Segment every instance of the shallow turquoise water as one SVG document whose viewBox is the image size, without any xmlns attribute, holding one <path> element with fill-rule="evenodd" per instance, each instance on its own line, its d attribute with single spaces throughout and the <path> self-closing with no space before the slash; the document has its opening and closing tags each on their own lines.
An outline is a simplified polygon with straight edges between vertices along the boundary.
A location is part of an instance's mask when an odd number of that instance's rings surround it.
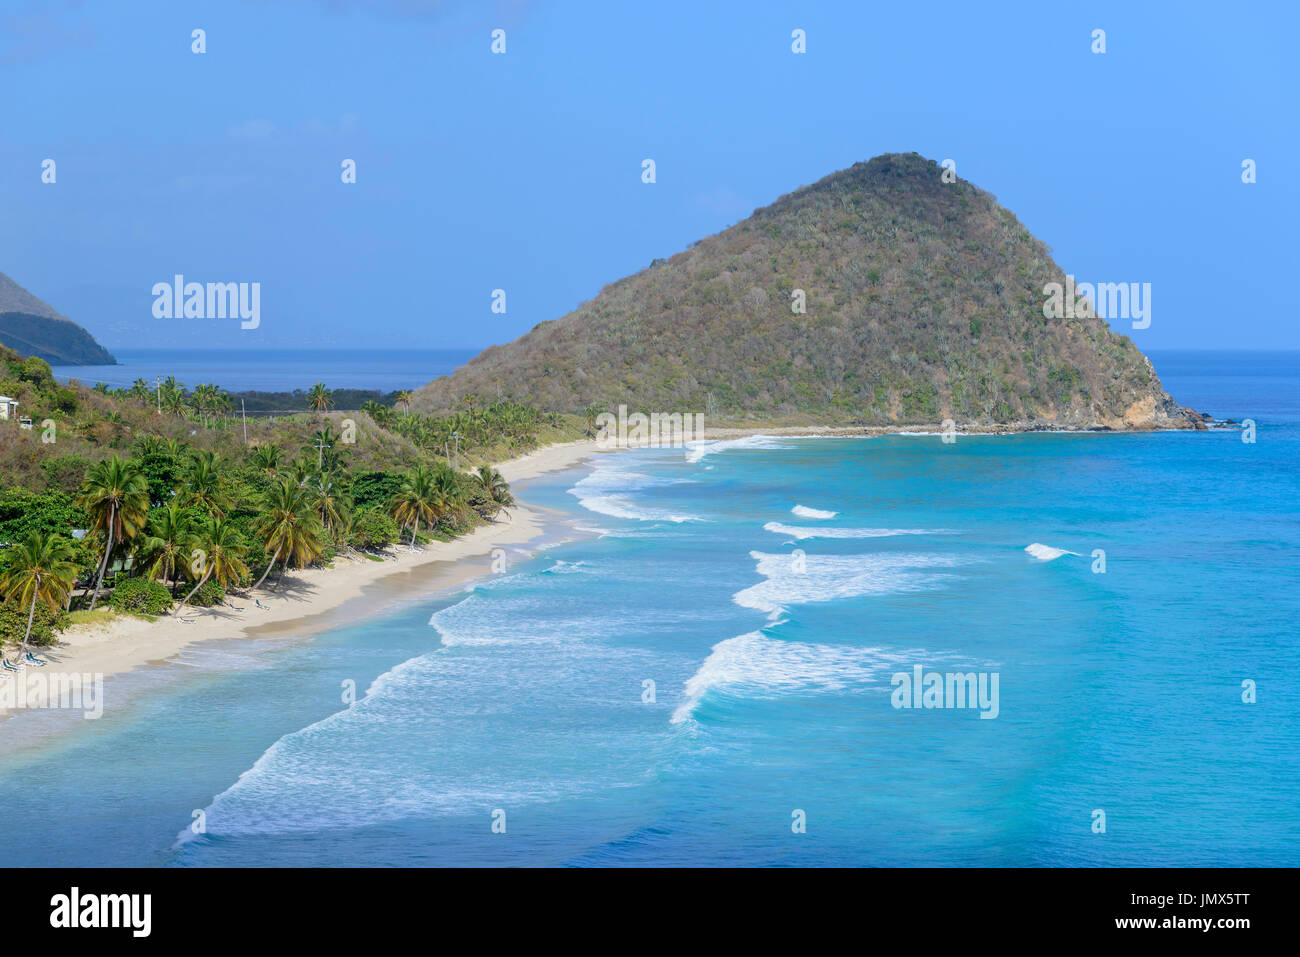
<svg viewBox="0 0 1300 957">
<path fill-rule="evenodd" d="M 561 510 L 590 532 L 580 540 L 524 558 L 465 595 L 410 602 L 387 617 L 300 643 L 235 643 L 190 654 L 163 684 L 33 753 L 0 757 L 0 820 L 25 840 L 0 842 L 0 864 L 305 864 L 747 864 L 1218 865 L 1300 863 L 1297 653 L 1300 513 L 1300 389 L 1296 356 L 1155 357 L 1169 390 L 1192 407 L 1258 422 L 1258 442 L 1246 445 L 1238 432 L 962 437 L 949 446 L 932 436 L 810 440 L 764 439 L 600 457 L 595 469 L 547 476 L 528 487 L 528 501 Z M 997 718 L 969 708 L 895 709 L 890 676 L 913 669 L 999 675 Z M 1035 542 L 1064 553 L 1047 561 L 1024 551 Z M 345 708 L 340 685 L 355 681 L 360 701 Z M 1257 682 L 1258 702 L 1241 702 L 1242 680 Z M 188 832 L 194 810 L 204 811 L 207 834 Z M 1106 812 L 1106 833 L 1093 833 L 1094 811 Z M 505 834 L 493 833 L 494 812 L 504 812 Z"/>
</svg>

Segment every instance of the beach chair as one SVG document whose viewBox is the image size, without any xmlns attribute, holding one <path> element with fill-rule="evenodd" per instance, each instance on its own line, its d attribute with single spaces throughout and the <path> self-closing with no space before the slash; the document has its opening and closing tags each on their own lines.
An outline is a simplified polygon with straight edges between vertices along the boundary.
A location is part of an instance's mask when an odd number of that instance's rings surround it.
<svg viewBox="0 0 1300 957">
<path fill-rule="evenodd" d="M 195 623 L 196 619 L 190 618 L 186 618 L 182 617 L 178 619 L 178 620 L 184 623 Z"/>
<path fill-rule="evenodd" d="M 34 655 L 30 651 L 26 653 L 25 661 L 38 667 L 43 667 L 48 663 L 47 660 Z"/>
<path fill-rule="evenodd" d="M 9 659 L 0 658 L 0 664 L 2 664 L 5 671 L 17 673 L 22 670 L 10 663 Z"/>
<path fill-rule="evenodd" d="M 261 599 L 255 599 L 255 605 L 259 608 L 265 610 L 269 610 L 269 606 L 265 605 L 259 601 Z"/>
</svg>

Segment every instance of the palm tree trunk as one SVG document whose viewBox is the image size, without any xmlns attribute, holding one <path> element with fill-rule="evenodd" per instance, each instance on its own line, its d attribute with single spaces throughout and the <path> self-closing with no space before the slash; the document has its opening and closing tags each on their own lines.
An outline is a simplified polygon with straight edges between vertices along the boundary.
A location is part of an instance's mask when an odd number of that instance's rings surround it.
<svg viewBox="0 0 1300 957">
<path fill-rule="evenodd" d="M 181 612 L 189 600 L 202 586 L 207 580 L 212 571 L 208 570 L 201 578 L 199 582 L 183 600 L 178 607 L 176 617 L 179 618 Z"/>
<path fill-rule="evenodd" d="M 281 585 L 287 572 L 288 562 L 290 556 L 287 554 L 281 562 L 281 569 L 280 573 L 277 577 L 275 583 L 271 586 L 271 590 L 277 590 Z"/>
<path fill-rule="evenodd" d="M 261 586 L 279 556 L 282 546 L 278 545 L 276 550 L 269 563 L 263 575 L 253 587 L 255 589 Z"/>
<path fill-rule="evenodd" d="M 103 578 L 106 572 L 112 547 L 113 528 L 116 510 L 116 504 L 110 506 L 110 510 L 105 551 L 98 574 L 96 584 L 89 609 L 93 611 L 101 590 Z"/>
<path fill-rule="evenodd" d="M 26 631 L 17 656 L 16 662 L 10 662 L 20 665 L 24 662 L 34 618 L 34 612 L 39 591 L 39 580 L 35 583 Z"/>
</svg>

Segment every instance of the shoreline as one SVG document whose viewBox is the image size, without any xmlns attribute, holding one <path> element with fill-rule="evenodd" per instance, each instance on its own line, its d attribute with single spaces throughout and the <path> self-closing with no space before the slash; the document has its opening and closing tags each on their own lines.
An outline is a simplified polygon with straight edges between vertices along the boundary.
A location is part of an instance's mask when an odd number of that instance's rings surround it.
<svg viewBox="0 0 1300 957">
<path fill-rule="evenodd" d="M 447 542 L 434 541 L 415 553 L 398 544 L 382 562 L 339 555 L 331 566 L 292 570 L 283 580 L 228 600 L 244 610 L 226 606 L 186 609 L 193 623 L 178 621 L 173 613 L 150 620 L 120 614 L 107 623 L 72 625 L 59 636 L 62 645 L 32 650 L 50 663 L 13 676 L 4 684 L 11 685 L 38 675 L 47 679 L 65 675 L 93 675 L 104 679 L 143 668 L 163 665 L 198 643 L 226 639 L 297 638 L 364 620 L 416 595 L 447 593 L 491 572 L 484 563 L 464 561 L 489 555 L 496 546 L 526 544 L 543 537 L 547 511 L 520 501 L 508 516 Z M 547 446 L 496 466 L 511 485 L 549 473 L 579 466 L 589 456 L 602 453 L 591 439 Z M 0 702 L 0 723 L 23 710 L 46 712 L 44 680 L 34 693 L 28 692 L 25 709 L 11 708 Z M 258 609 L 254 598 L 269 606 L 267 610 Z"/>
<path fill-rule="evenodd" d="M 466 563 L 466 559 L 482 559 L 500 545 L 522 546 L 544 537 L 545 510 L 520 500 L 509 516 L 448 542 L 432 542 L 416 553 L 396 544 L 383 561 L 375 562 L 362 557 L 338 556 L 332 566 L 294 570 L 276 583 L 230 600 L 241 607 L 194 608 L 186 611 L 193 623 L 178 621 L 171 613 L 152 620 L 120 614 L 107 623 L 72 625 L 60 635 L 61 646 L 32 649 L 50 662 L 43 668 L 28 668 L 25 675 L 13 675 L 5 684 L 10 686 L 39 674 L 49 679 L 64 675 L 110 677 L 174 662 L 181 652 L 201 643 L 224 639 L 297 639 L 379 616 L 406 599 L 447 594 L 491 573 L 483 562 Z M 512 486 L 548 473 L 577 467 L 596 456 L 647 447 L 649 441 L 604 447 L 591 438 L 549 445 L 495 466 Z M 724 441 L 755 436 L 829 438 L 941 435 L 939 427 L 928 427 L 740 426 L 705 429 L 702 442 Z M 23 710 L 50 713 L 43 705 L 45 681 L 41 687 L 27 693 L 25 709 L 8 707 L 14 689 L 0 687 L 0 724 Z M 1023 430 L 957 431 L 958 435 L 1005 435 L 1055 431 L 1035 428 Z M 1079 435 L 1130 434 L 1127 430 L 1058 430 Z M 257 609 L 254 598 L 271 607 Z"/>
</svg>

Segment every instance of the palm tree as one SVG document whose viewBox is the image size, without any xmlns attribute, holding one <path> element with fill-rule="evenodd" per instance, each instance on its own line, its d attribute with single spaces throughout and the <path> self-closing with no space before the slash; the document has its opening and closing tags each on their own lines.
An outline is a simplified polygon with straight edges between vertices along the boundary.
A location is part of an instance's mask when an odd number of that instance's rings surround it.
<svg viewBox="0 0 1300 957">
<path fill-rule="evenodd" d="M 179 391 L 164 392 L 161 402 L 164 411 L 175 414 L 179 418 L 184 418 L 189 408 L 182 393 Z"/>
<path fill-rule="evenodd" d="M 124 542 L 134 537 L 145 524 L 149 505 L 149 492 L 147 480 L 134 465 L 115 456 L 93 464 L 87 472 L 79 502 L 90 513 L 92 530 L 106 534 L 105 546 L 90 607 L 92 611 L 97 601 L 115 542 Z"/>
<path fill-rule="evenodd" d="M 309 408 L 318 412 L 325 412 L 334 406 L 332 394 L 323 383 L 317 382 L 309 390 L 307 396 L 309 403 Z"/>
<path fill-rule="evenodd" d="M 407 390 L 399 390 L 395 396 L 395 403 L 399 403 L 403 406 L 403 410 L 409 412 L 409 408 L 411 396 L 410 392 Z"/>
<path fill-rule="evenodd" d="M 254 465 L 273 476 L 275 475 L 282 459 L 283 453 L 279 447 L 274 445 L 260 445 L 253 448 L 250 457 Z"/>
<path fill-rule="evenodd" d="M 236 530 L 222 517 L 213 514 L 201 525 L 192 542 L 196 550 L 202 553 L 197 561 L 201 561 L 203 570 L 199 581 L 180 603 L 177 610 L 177 618 L 194 594 L 210 579 L 217 581 L 224 589 L 235 585 L 250 572 L 243 561 L 244 547 L 239 541 Z"/>
<path fill-rule="evenodd" d="M 394 413 L 392 409 L 372 400 L 368 400 L 361 405 L 361 411 L 370 417 L 376 424 L 385 425 L 393 421 Z"/>
<path fill-rule="evenodd" d="M 142 548 L 142 553 L 150 563 L 147 574 L 150 579 L 170 580 L 173 598 L 179 577 L 179 571 L 191 549 L 190 523 L 186 515 L 174 501 L 166 509 L 156 509 L 150 514 L 147 533 Z"/>
<path fill-rule="evenodd" d="M 458 473 L 445 463 L 437 463 L 433 471 L 432 482 L 434 493 L 432 501 L 435 514 L 435 523 L 448 515 L 460 511 L 464 504 L 465 499 Z"/>
<path fill-rule="evenodd" d="M 505 511 L 509 514 L 508 509 L 516 504 L 507 482 L 498 470 L 488 465 L 481 465 L 477 471 L 475 477 L 490 500 L 496 505 L 498 510 Z"/>
<path fill-rule="evenodd" d="M 27 650 L 33 624 L 35 607 L 38 599 L 56 613 L 69 597 L 77 575 L 77 567 L 73 559 L 73 545 L 61 536 L 31 532 L 25 540 L 13 546 L 13 556 L 0 578 L 0 594 L 21 604 L 30 604 L 27 626 L 16 661 L 21 662 Z"/>
<path fill-rule="evenodd" d="M 143 457 L 147 455 L 157 454 L 165 451 L 164 443 L 157 435 L 145 434 L 136 438 L 132 445 L 132 449 L 137 457 Z"/>
<path fill-rule="evenodd" d="M 335 491 L 334 483 L 328 481 L 322 476 L 318 476 L 316 484 L 308 489 L 311 505 L 325 531 L 335 538 L 344 524 L 344 516 L 348 510 L 346 499 Z"/>
<path fill-rule="evenodd" d="M 316 464 L 304 457 L 300 457 L 288 465 L 283 471 L 286 476 L 299 486 L 306 486 L 312 477 L 317 474 Z"/>
<path fill-rule="evenodd" d="M 197 453 L 190 463 L 182 483 L 182 491 L 179 497 L 182 505 L 198 507 L 212 514 L 223 516 L 228 506 L 220 464 L 215 452 L 207 449 Z"/>
<path fill-rule="evenodd" d="M 321 526 L 304 488 L 289 477 L 283 477 L 272 489 L 268 496 L 264 510 L 254 525 L 266 549 L 273 552 L 265 571 L 253 588 L 260 587 L 277 560 L 283 559 L 283 568 L 287 569 L 291 561 L 300 567 L 319 556 L 321 549 Z"/>
<path fill-rule="evenodd" d="M 389 502 L 390 513 L 403 529 L 409 524 L 412 530 L 411 547 L 414 547 L 416 537 L 421 522 L 433 522 L 437 516 L 435 501 L 437 495 L 430 472 L 423 466 L 417 466 L 414 471 L 404 478 L 402 486 Z"/>
<path fill-rule="evenodd" d="M 195 409 L 199 414 L 201 420 L 206 426 L 206 414 L 215 411 L 219 404 L 218 396 L 219 392 L 218 388 L 212 384 L 202 383 L 195 387 L 191 397 Z"/>
<path fill-rule="evenodd" d="M 140 400 L 142 405 L 146 404 L 151 396 L 151 391 L 146 381 L 142 378 L 137 378 L 132 385 L 128 394 L 132 397 Z"/>
</svg>

